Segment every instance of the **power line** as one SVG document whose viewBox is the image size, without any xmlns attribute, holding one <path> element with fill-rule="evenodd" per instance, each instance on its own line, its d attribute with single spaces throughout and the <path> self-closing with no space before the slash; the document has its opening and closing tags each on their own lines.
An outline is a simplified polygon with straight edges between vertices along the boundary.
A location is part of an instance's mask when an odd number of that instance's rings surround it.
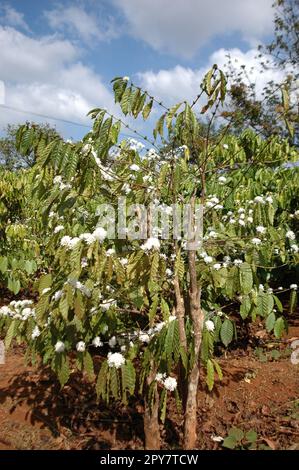
<svg viewBox="0 0 299 470">
<path fill-rule="evenodd" d="M 72 125 L 74 125 L 82 127 L 89 129 L 91 129 L 91 127 L 86 124 L 80 123 L 73 121 L 61 118 L 59 118 L 40 113 L 37 113 L 33 111 L 27 110 L 22 109 L 6 105 L 0 104 L 0 107 L 17 112 L 25 114 L 29 114 L 48 119 Z M 133 137 L 134 134 L 128 134 L 121 132 L 120 134 L 126 137 Z M 122 123 L 123 125 L 127 127 L 123 122 Z M 133 130 L 130 131 L 134 132 Z"/>
<path fill-rule="evenodd" d="M 40 117 L 53 120 L 58 121 L 69 124 L 83 127 L 88 128 L 92 127 L 85 124 L 73 121 L 55 117 L 27 110 L 25 110 L 10 106 L 6 105 L 0 104 L 0 107 L 14 111 L 26 114 L 31 114 Z"/>
</svg>

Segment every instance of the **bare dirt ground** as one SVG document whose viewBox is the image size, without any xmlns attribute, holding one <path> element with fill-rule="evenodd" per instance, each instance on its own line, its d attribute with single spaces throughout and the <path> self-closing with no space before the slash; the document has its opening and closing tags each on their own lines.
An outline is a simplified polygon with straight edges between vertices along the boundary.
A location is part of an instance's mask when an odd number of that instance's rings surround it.
<svg viewBox="0 0 299 470">
<path fill-rule="evenodd" d="M 7 355 L 5 365 L 0 365 L 0 450 L 9 449 L 143 449 L 142 403 L 133 399 L 127 408 L 120 405 L 108 407 L 97 404 L 93 386 L 80 376 L 74 373 L 69 384 L 61 391 L 58 383 L 49 370 L 24 365 L 24 347 L 15 346 Z M 226 436 L 230 428 L 235 426 L 245 431 L 252 429 L 258 433 L 258 448 L 265 446 L 270 449 L 299 449 L 299 365 L 293 365 L 290 360 L 289 339 L 299 337 L 299 318 L 291 320 L 288 334 L 279 343 L 266 338 L 258 349 L 252 344 L 222 353 L 219 358 L 224 377 L 221 383 L 217 380 L 213 392 L 209 393 L 204 385 L 198 390 L 198 410 L 199 449 L 222 449 L 221 443 L 213 442 L 212 436 Z M 163 449 L 179 449 L 180 445 L 182 419 L 175 409 L 175 405 L 171 403 L 171 412 L 162 429 Z"/>
</svg>

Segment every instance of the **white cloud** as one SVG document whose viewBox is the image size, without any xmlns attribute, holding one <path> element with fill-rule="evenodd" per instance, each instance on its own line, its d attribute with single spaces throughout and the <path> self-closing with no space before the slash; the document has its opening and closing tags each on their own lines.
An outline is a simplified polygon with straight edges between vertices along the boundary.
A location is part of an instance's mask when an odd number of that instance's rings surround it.
<svg viewBox="0 0 299 470">
<path fill-rule="evenodd" d="M 0 6 L 0 20 L 3 24 L 21 28 L 27 31 L 29 31 L 30 30 L 27 24 L 24 19 L 24 15 L 16 10 L 8 4 L 3 4 L 5 5 Z"/>
<path fill-rule="evenodd" d="M 92 40 L 109 40 L 119 36 L 112 19 L 113 18 L 98 18 L 95 13 L 89 14 L 81 7 L 75 6 L 66 7 L 62 5 L 57 8 L 50 11 L 45 12 L 45 15 L 51 28 L 57 30 L 67 30 L 68 34 L 72 35 L 75 33 L 79 38 L 90 44 Z"/>
<path fill-rule="evenodd" d="M 261 94 L 264 86 L 271 80 L 278 83 L 282 81 L 286 72 L 281 71 L 271 66 L 271 61 L 269 64 L 269 69 L 260 73 L 261 69 L 256 49 L 251 49 L 245 53 L 236 48 L 230 50 L 220 49 L 214 52 L 210 57 L 206 66 L 198 69 L 187 68 L 179 65 L 171 69 L 165 70 L 159 70 L 158 72 L 148 71 L 138 74 L 138 79 L 142 87 L 161 100 L 169 107 L 179 101 L 187 100 L 192 101 L 200 91 L 200 84 L 205 74 L 211 67 L 215 63 L 225 71 L 224 66 L 227 62 L 227 55 L 230 54 L 233 59 L 234 66 L 239 69 L 241 65 L 245 65 L 250 77 L 250 81 L 256 84 L 257 97 L 261 99 Z"/>
<path fill-rule="evenodd" d="M 39 39 L 34 39 L 12 28 L 5 28 L 0 26 L 0 40 L 1 46 L 0 51 L 1 77 L 4 81 L 6 94 L 5 105 L 70 120 L 89 123 L 89 119 L 84 116 L 94 106 L 105 107 L 113 112 L 115 108 L 112 94 L 99 75 L 79 61 L 80 56 L 78 51 L 73 44 L 66 40 L 59 40 L 54 37 L 43 37 Z M 28 119 L 36 120 L 30 115 L 20 115 L 7 111 L 0 110 L 0 121 L 1 127 L 10 122 L 15 121 L 19 122 Z"/>
<path fill-rule="evenodd" d="M 143 40 L 156 50 L 187 58 L 191 57 L 210 40 L 217 35 L 227 35 L 238 31 L 251 45 L 273 30 L 273 12 L 271 6 L 273 0 L 227 0 L 223 1 L 217 0 L 126 0 L 113 0 L 123 12 L 128 24 L 129 30 L 135 37 Z"/>
</svg>

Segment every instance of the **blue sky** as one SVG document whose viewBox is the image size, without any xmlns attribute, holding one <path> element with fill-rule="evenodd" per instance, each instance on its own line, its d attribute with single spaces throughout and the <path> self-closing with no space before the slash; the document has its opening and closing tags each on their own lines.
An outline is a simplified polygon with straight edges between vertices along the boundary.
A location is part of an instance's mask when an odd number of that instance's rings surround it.
<svg viewBox="0 0 299 470">
<path fill-rule="evenodd" d="M 227 52 L 252 69 L 252 79 L 260 81 L 260 89 L 271 74 L 260 76 L 257 72 L 256 48 L 259 43 L 268 41 L 271 37 L 273 26 L 272 0 L 90 0 L 74 1 L 3 0 L 0 5 L 0 80 L 5 93 L 0 89 L 0 100 L 7 106 L 39 113 L 88 125 L 87 111 L 95 106 L 104 107 L 117 114 L 118 110 L 114 103 L 110 81 L 115 76 L 124 74 L 170 105 L 181 99 L 190 99 L 197 94 L 202 76 L 215 61 L 223 67 Z M 0 124 L 1 128 L 10 122 L 21 122 L 27 119 L 38 121 L 42 119 L 0 107 Z M 67 137 L 80 138 L 88 129 L 83 127 L 67 125 L 57 121 L 55 126 Z M 147 132 L 142 123 L 136 123 L 136 127 Z"/>
</svg>

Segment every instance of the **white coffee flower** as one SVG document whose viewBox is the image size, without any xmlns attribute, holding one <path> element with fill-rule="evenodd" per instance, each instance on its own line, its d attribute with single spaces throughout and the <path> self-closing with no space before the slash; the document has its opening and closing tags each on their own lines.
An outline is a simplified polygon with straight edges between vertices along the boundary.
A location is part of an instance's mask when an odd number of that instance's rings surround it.
<svg viewBox="0 0 299 470">
<path fill-rule="evenodd" d="M 220 263 L 216 263 L 213 265 L 213 269 L 218 270 L 221 268 L 221 264 Z"/>
<path fill-rule="evenodd" d="M 42 291 L 42 295 L 46 294 L 47 293 L 52 289 L 49 288 L 44 288 Z"/>
<path fill-rule="evenodd" d="M 272 204 L 273 202 L 273 198 L 271 196 L 267 196 L 265 200 L 269 203 Z"/>
<path fill-rule="evenodd" d="M 101 340 L 99 336 L 95 337 L 92 341 L 92 345 L 95 347 L 101 347 L 103 346 L 103 342 Z"/>
<path fill-rule="evenodd" d="M 239 266 L 243 264 L 243 261 L 240 259 L 235 259 L 233 262 L 235 266 Z"/>
<path fill-rule="evenodd" d="M 257 196 L 254 198 L 254 202 L 259 203 L 264 203 L 264 198 L 261 196 Z"/>
<path fill-rule="evenodd" d="M 247 222 L 252 223 L 253 223 L 253 217 L 249 216 L 248 218 L 247 216 Z"/>
<path fill-rule="evenodd" d="M 128 263 L 128 259 L 126 258 L 122 258 L 119 260 L 121 265 L 124 266 L 126 266 Z"/>
<path fill-rule="evenodd" d="M 225 184 L 227 180 L 227 178 L 223 176 L 220 176 L 218 179 L 219 183 Z"/>
<path fill-rule="evenodd" d="M 107 235 L 107 231 L 103 228 L 101 227 L 97 227 L 94 231 L 92 235 L 93 235 L 95 239 L 101 242 L 105 239 Z"/>
<path fill-rule="evenodd" d="M 96 239 L 94 235 L 90 233 L 84 233 L 79 236 L 80 240 L 82 240 L 88 245 L 89 245 L 95 242 Z"/>
<path fill-rule="evenodd" d="M 115 336 L 113 336 L 109 339 L 108 343 L 110 348 L 114 348 L 116 346 L 117 342 L 117 340 Z"/>
<path fill-rule="evenodd" d="M 140 169 L 140 167 L 136 164 L 131 164 L 129 168 L 133 171 L 139 171 Z"/>
<path fill-rule="evenodd" d="M 213 257 L 209 256 L 205 256 L 204 259 L 203 259 L 206 264 L 209 264 L 213 262 Z"/>
<path fill-rule="evenodd" d="M 229 221 L 230 224 L 235 224 L 236 222 L 237 221 L 233 218 L 232 217 Z"/>
<path fill-rule="evenodd" d="M 166 374 L 164 373 L 160 373 L 160 372 L 156 374 L 155 379 L 158 382 L 162 383 L 164 382 L 164 378 L 166 378 Z"/>
<path fill-rule="evenodd" d="M 296 236 L 295 238 L 295 233 L 292 231 L 290 230 L 286 232 L 286 238 L 288 238 L 290 240 L 295 240 Z"/>
<path fill-rule="evenodd" d="M 155 238 L 154 237 L 147 239 L 147 240 L 140 248 L 145 251 L 148 251 L 152 249 L 160 249 L 160 242 L 158 238 Z"/>
<path fill-rule="evenodd" d="M 0 315 L 7 316 L 13 313 L 11 309 L 7 306 L 2 306 L 0 309 Z"/>
<path fill-rule="evenodd" d="M 170 315 L 168 319 L 168 323 L 169 323 L 176 320 L 178 318 L 174 315 Z"/>
<path fill-rule="evenodd" d="M 58 175 L 54 177 L 53 182 L 55 184 L 60 184 L 62 181 L 62 176 Z"/>
<path fill-rule="evenodd" d="M 63 342 L 61 341 L 57 341 L 54 348 L 56 353 L 63 353 L 65 350 L 65 346 Z"/>
<path fill-rule="evenodd" d="M 145 333 L 140 333 L 138 339 L 139 337 L 140 342 L 145 343 L 149 343 L 150 339 L 149 335 Z"/>
<path fill-rule="evenodd" d="M 217 238 L 218 235 L 217 234 L 215 231 L 211 230 L 208 234 L 209 238 Z"/>
<path fill-rule="evenodd" d="M 298 286 L 298 285 L 294 283 L 295 284 L 291 284 L 290 286 L 290 289 L 295 290 L 297 290 Z"/>
<path fill-rule="evenodd" d="M 170 391 L 174 391 L 177 387 L 177 380 L 175 378 L 171 377 L 167 377 L 164 381 L 164 386 L 166 390 Z"/>
<path fill-rule="evenodd" d="M 171 277 L 173 275 L 173 271 L 171 269 L 167 268 L 165 271 L 166 276 Z"/>
<path fill-rule="evenodd" d="M 31 336 L 32 340 L 33 340 L 40 336 L 41 333 L 39 327 L 36 325 L 34 328 Z"/>
<path fill-rule="evenodd" d="M 122 187 L 122 192 L 123 190 L 125 194 L 128 194 L 132 191 L 130 185 L 128 183 L 124 183 Z"/>
<path fill-rule="evenodd" d="M 245 221 L 241 219 L 238 220 L 239 225 L 244 226 L 245 226 Z"/>
<path fill-rule="evenodd" d="M 299 249 L 297 244 L 293 244 L 291 245 L 291 249 L 294 253 L 298 253 Z"/>
<path fill-rule="evenodd" d="M 71 241 L 71 237 L 66 235 L 67 236 L 62 237 L 60 243 L 61 246 L 68 246 Z"/>
<path fill-rule="evenodd" d="M 86 346 L 85 342 L 81 341 L 79 341 L 76 345 L 76 350 L 79 352 L 84 352 L 86 350 Z"/>
<path fill-rule="evenodd" d="M 215 330 L 215 326 L 213 321 L 212 320 L 208 320 L 205 322 L 205 326 L 208 332 L 209 331 L 213 331 Z"/>
<path fill-rule="evenodd" d="M 63 230 L 64 230 L 64 226 L 63 225 L 59 225 L 55 227 L 54 230 L 54 234 L 58 233 Z"/>
<path fill-rule="evenodd" d="M 254 238 L 251 240 L 252 244 L 256 245 L 256 246 L 261 244 L 261 240 L 258 238 Z"/>
<path fill-rule="evenodd" d="M 107 300 L 99 305 L 100 309 L 104 311 L 108 311 L 110 308 L 111 307 L 117 304 L 116 301 L 117 300 L 111 299 L 107 299 Z"/>
<path fill-rule="evenodd" d="M 262 226 L 257 226 L 256 229 L 257 232 L 263 234 L 266 232 L 266 228 Z"/>
<path fill-rule="evenodd" d="M 53 296 L 53 299 L 56 301 L 60 300 L 61 296 L 62 298 L 63 291 L 61 290 L 59 290 L 55 292 Z"/>
<path fill-rule="evenodd" d="M 223 144 L 223 148 L 226 149 L 230 148 L 229 147 L 227 144 Z"/>
<path fill-rule="evenodd" d="M 125 357 L 120 353 L 108 353 L 108 355 L 107 362 L 109 367 L 114 367 L 117 369 L 118 369 L 123 365 L 125 364 Z"/>
<path fill-rule="evenodd" d="M 113 248 L 111 248 L 106 251 L 107 256 L 111 256 L 115 254 L 115 249 Z"/>
</svg>

